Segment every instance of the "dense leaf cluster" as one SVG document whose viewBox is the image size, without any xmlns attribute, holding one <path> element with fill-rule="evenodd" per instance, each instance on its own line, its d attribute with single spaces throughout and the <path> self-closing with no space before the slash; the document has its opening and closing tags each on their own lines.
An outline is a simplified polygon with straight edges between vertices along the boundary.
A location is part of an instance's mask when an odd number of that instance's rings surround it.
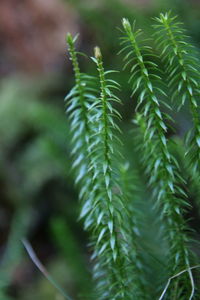
<svg viewBox="0 0 200 300">
<path fill-rule="evenodd" d="M 172 139 L 168 137 L 169 124 L 173 121 L 171 117 L 172 104 L 170 97 L 180 109 L 188 100 L 193 121 L 193 128 L 189 135 L 185 146 L 188 160 L 187 168 L 195 179 L 199 178 L 200 148 L 200 124 L 198 103 L 200 87 L 196 58 L 180 24 L 168 13 L 155 18 L 155 45 L 162 49 L 160 58 L 142 37 L 142 30 L 135 30 L 135 23 L 132 27 L 127 19 L 123 19 L 122 24 L 121 49 L 119 53 L 124 56 L 124 68 L 130 75 L 129 83 L 132 89 L 132 96 L 137 96 L 136 113 L 133 117 L 133 121 L 136 125 L 137 133 L 133 138 L 133 142 L 140 153 L 141 163 L 151 194 L 154 203 L 152 208 L 157 212 L 158 221 L 162 223 L 161 234 L 167 248 L 165 268 L 166 278 L 169 278 L 184 270 L 182 274 L 174 278 L 172 284 L 165 290 L 163 281 L 159 287 L 155 287 L 154 297 L 158 297 L 157 291 L 163 292 L 159 299 L 192 299 L 195 294 L 195 285 L 191 268 L 194 266 L 194 256 L 191 250 L 191 234 L 185 215 L 190 205 L 185 187 L 187 183 L 181 173 L 180 163 L 171 150 Z M 69 33 L 67 39 L 75 76 L 75 85 L 66 98 L 66 110 L 69 117 L 72 135 L 72 145 L 73 165 L 76 175 L 75 183 L 78 184 L 81 209 L 80 217 L 84 219 L 84 228 L 90 232 L 93 264 L 93 275 L 96 282 L 96 292 L 93 299 L 153 299 L 148 292 L 148 281 L 145 273 L 146 265 L 140 249 L 141 217 L 135 202 L 137 191 L 137 177 L 135 171 L 128 167 L 122 156 L 119 122 L 121 117 L 115 107 L 122 102 L 114 91 L 118 91 L 120 85 L 112 78 L 114 70 L 104 71 L 101 50 L 96 46 L 95 54 L 92 58 L 97 70 L 97 75 L 93 76 L 81 73 L 77 57 L 79 53 L 75 49 L 75 39 Z M 167 83 L 163 84 L 165 71 L 168 79 Z M 164 69 L 158 64 L 164 61 Z"/>
</svg>

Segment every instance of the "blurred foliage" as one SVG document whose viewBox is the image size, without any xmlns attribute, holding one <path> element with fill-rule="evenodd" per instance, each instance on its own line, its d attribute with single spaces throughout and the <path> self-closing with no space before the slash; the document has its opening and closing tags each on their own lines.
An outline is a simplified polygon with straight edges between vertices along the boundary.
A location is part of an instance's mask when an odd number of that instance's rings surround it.
<svg viewBox="0 0 200 300">
<path fill-rule="evenodd" d="M 1 138 L 0 160 L 1 164 L 1 185 L 5 187 L 2 194 L 1 208 L 2 206 L 1 230 L 4 231 L 1 242 L 5 243 L 11 222 L 11 230 L 2 262 L 4 269 L 2 273 L 2 284 L 6 287 L 13 279 L 15 270 L 22 260 L 22 249 L 21 240 L 24 235 L 28 234 L 34 237 L 36 231 L 36 246 L 38 243 L 37 231 L 41 231 L 41 226 L 47 226 L 44 232 L 48 229 L 48 219 L 58 214 L 75 222 L 76 218 L 76 207 L 73 203 L 73 191 L 68 191 L 69 187 L 72 183 L 67 170 L 69 167 L 66 162 L 67 152 L 67 140 L 68 132 L 65 117 L 60 106 L 45 101 L 45 91 L 47 87 L 51 86 L 53 90 L 53 82 L 37 81 L 29 80 L 23 77 L 2 81 L 1 86 L 0 116 L 1 122 L 0 132 Z M 69 241 L 70 241 L 70 235 L 66 233 Z M 6 210 L 5 205 L 9 207 Z"/>
<path fill-rule="evenodd" d="M 78 215 L 77 194 L 73 187 L 73 174 L 70 170 L 69 131 L 64 112 L 63 97 L 71 86 L 71 67 L 60 66 L 54 67 L 54 74 L 51 73 L 34 77 L 27 73 L 22 74 L 16 73 L 0 79 L 0 220 L 1 246 L 0 299 L 5 300 L 17 299 L 28 300 L 37 299 L 62 300 L 62 297 L 37 270 L 24 251 L 21 242 L 24 235 L 28 237 L 39 257 L 53 277 L 76 299 L 87 292 L 92 292 L 90 281 L 87 242 L 87 237 L 81 228 L 81 224 L 77 222 Z M 200 10 L 198 1 L 174 0 L 153 0 L 144 6 L 138 5 L 137 1 L 101 0 L 97 1 L 65 0 L 67 12 L 69 4 L 77 17 L 70 29 L 82 33 L 79 48 L 91 56 L 93 47 L 98 44 L 101 48 L 105 58 L 105 65 L 115 69 L 121 70 L 121 57 L 116 55 L 119 50 L 119 32 L 117 28 L 122 17 L 127 17 L 131 20 L 135 19 L 148 35 L 150 33 L 149 18 L 161 11 L 171 9 L 181 17 L 191 34 L 194 42 L 199 48 L 200 38 Z M 128 107 L 130 90 L 127 74 L 120 72 L 119 76 L 120 82 L 125 88 L 125 92 L 121 97 L 124 104 L 121 109 L 126 122 L 130 119 L 132 111 Z M 147 247 L 159 249 L 159 239 L 155 240 L 152 232 L 147 227 L 146 232 L 146 239 Z M 126 135 L 123 140 L 127 145 L 126 155 L 131 159 L 132 155 L 131 141 Z M 183 113 L 178 116 L 181 122 L 181 128 L 187 127 L 189 122 Z M 153 224 L 154 216 L 147 215 L 146 224 L 151 224 L 151 229 L 159 224 Z M 83 57 L 81 61 L 83 69 L 90 67 Z M 152 258 L 152 265 L 156 268 L 161 263 Z M 6 47 L 12 47 L 12 53 L 18 50 L 8 43 Z M 4 48 L 1 52 L 2 58 L 6 57 Z M 157 255 L 162 259 L 162 250 Z M 56 15 L 57 25 L 60 15 Z M 59 70 L 60 76 L 56 74 L 55 70 Z M 46 55 L 44 51 L 40 59 Z M 144 213 L 148 208 L 144 206 Z M 151 278 L 153 287 L 154 278 Z M 124 124 L 125 128 L 130 125 Z"/>
</svg>

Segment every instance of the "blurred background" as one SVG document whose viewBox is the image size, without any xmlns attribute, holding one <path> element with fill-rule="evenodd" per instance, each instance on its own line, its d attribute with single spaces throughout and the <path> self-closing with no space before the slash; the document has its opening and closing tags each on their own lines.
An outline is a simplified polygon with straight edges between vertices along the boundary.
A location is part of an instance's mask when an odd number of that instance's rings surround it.
<svg viewBox="0 0 200 300">
<path fill-rule="evenodd" d="M 116 55 L 120 48 L 119 41 L 120 32 L 116 29 L 120 26 L 122 17 L 127 17 L 131 20 L 136 19 L 140 27 L 149 35 L 151 18 L 170 9 L 184 22 L 196 46 L 200 48 L 200 0 L 156 0 L 49 0 L 0 0 L 0 7 L 0 267 L 0 300 L 31 300 L 35 299 L 62 300 L 62 296 L 43 276 L 30 259 L 21 242 L 24 237 L 28 239 L 41 261 L 56 281 L 76 299 L 85 299 L 91 289 L 88 242 L 87 234 L 82 230 L 82 224 L 78 219 L 79 210 L 77 192 L 73 184 L 73 177 L 71 172 L 70 141 L 67 119 L 64 110 L 64 97 L 73 85 L 74 79 L 65 41 L 66 32 L 80 33 L 77 48 L 89 56 L 93 56 L 93 46 L 100 45 L 106 66 L 111 69 L 121 70 L 122 58 Z M 130 89 L 127 85 L 127 75 L 121 71 L 119 80 L 123 87 L 122 100 L 124 104 L 121 110 L 125 123 L 129 123 L 132 113 L 130 109 Z M 93 72 L 93 65 L 89 59 L 81 58 L 82 71 Z"/>
</svg>

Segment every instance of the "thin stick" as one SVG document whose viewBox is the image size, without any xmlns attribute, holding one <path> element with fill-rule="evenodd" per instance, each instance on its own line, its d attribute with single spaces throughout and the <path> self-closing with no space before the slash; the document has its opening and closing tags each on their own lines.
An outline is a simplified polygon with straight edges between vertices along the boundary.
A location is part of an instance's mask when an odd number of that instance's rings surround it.
<svg viewBox="0 0 200 300">
<path fill-rule="evenodd" d="M 21 240 L 28 254 L 32 261 L 41 272 L 57 290 L 61 293 L 64 298 L 68 300 L 72 300 L 72 298 L 68 296 L 65 292 L 54 280 L 42 264 L 38 258 L 30 243 L 25 239 L 23 239 Z"/>
<path fill-rule="evenodd" d="M 170 284 L 171 280 L 177 277 L 186 272 L 190 273 L 189 274 L 190 279 L 192 288 L 191 294 L 189 300 L 191 300 L 193 298 L 194 292 L 194 282 L 191 270 L 196 268 L 200 267 L 200 265 L 196 265 L 196 266 L 191 267 L 187 269 L 181 271 L 168 279 L 167 283 L 159 299 L 157 300 L 162 300 Z"/>
</svg>

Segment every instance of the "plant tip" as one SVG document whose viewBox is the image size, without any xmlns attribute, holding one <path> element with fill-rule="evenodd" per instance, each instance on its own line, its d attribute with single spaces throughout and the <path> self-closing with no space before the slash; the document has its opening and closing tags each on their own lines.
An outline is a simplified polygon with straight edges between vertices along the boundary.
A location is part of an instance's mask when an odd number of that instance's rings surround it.
<svg viewBox="0 0 200 300">
<path fill-rule="evenodd" d="M 102 57 L 100 49 L 97 45 L 94 49 L 94 54 L 96 59 L 98 59 Z"/>
<path fill-rule="evenodd" d="M 126 29 L 130 29 L 131 27 L 129 20 L 125 18 L 123 18 L 122 21 L 123 27 Z"/>
<path fill-rule="evenodd" d="M 68 32 L 66 36 L 67 43 L 68 42 L 71 40 L 72 40 L 72 35 Z"/>
</svg>

